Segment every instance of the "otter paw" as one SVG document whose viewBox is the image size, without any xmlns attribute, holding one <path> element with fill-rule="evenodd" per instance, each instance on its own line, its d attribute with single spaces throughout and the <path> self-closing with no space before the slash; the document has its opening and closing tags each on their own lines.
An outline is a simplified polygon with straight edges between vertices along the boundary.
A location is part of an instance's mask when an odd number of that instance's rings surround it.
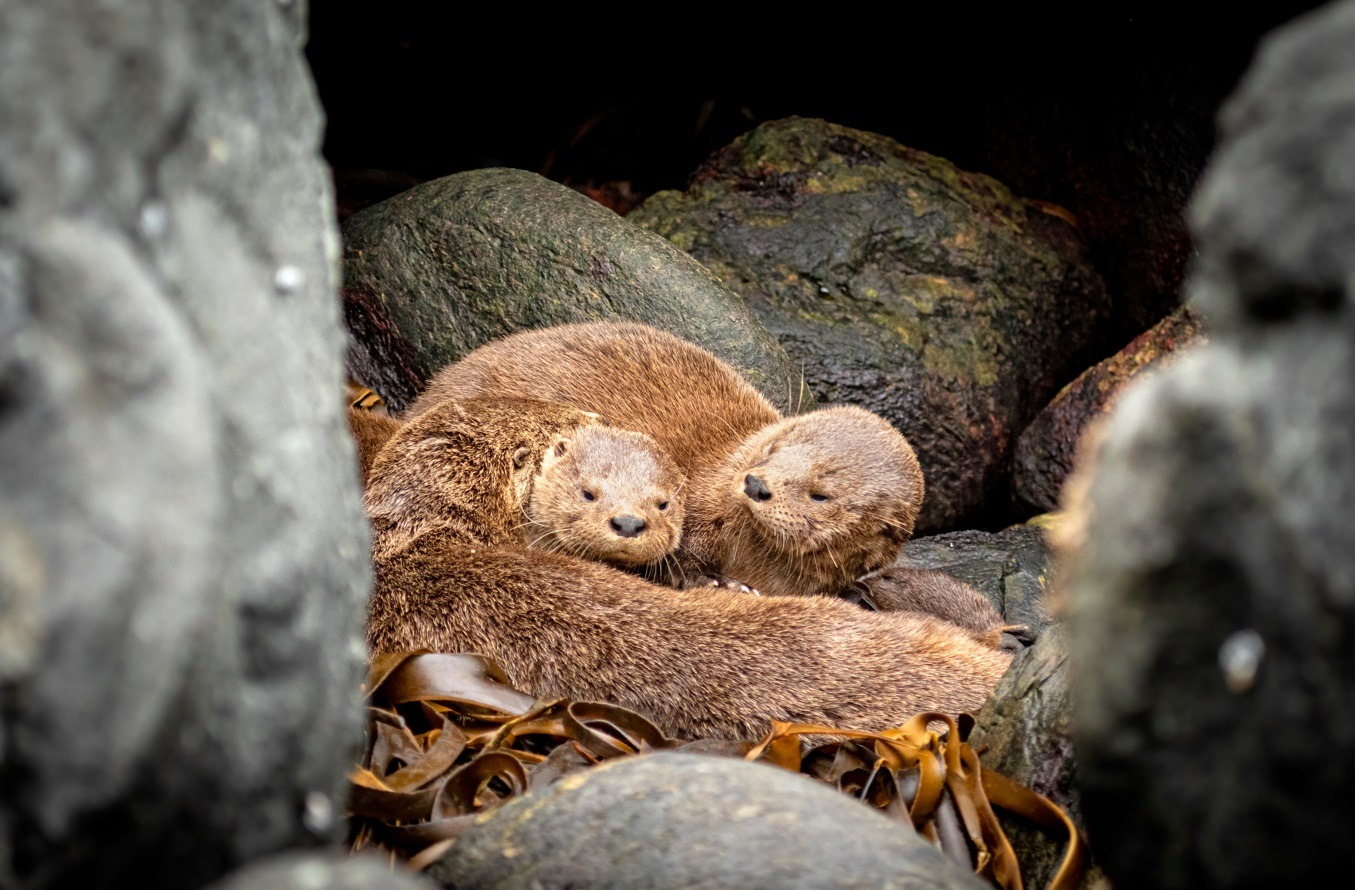
<svg viewBox="0 0 1355 890">
<path fill-rule="evenodd" d="M 758 590 L 746 584 L 731 578 L 720 577 L 711 579 L 708 586 L 728 589 L 732 589 L 758 596 L 762 595 Z"/>
<path fill-rule="evenodd" d="M 1011 625 L 999 628 L 1000 636 L 998 648 L 1004 651 L 1016 653 L 1033 644 L 1038 638 L 1038 632 L 1026 625 Z"/>
</svg>

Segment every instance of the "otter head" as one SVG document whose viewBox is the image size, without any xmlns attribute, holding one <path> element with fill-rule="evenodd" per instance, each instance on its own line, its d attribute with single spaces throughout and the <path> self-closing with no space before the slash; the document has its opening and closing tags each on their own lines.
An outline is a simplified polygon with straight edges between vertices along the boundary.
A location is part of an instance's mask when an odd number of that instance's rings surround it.
<svg viewBox="0 0 1355 890">
<path fill-rule="evenodd" d="M 683 475 L 667 454 L 646 434 L 599 426 L 580 427 L 570 438 L 559 438 L 543 457 L 526 508 L 530 546 L 557 551 L 629 568 L 655 563 L 675 550 L 680 540 L 684 510 Z"/>
<path fill-rule="evenodd" d="M 515 399 L 474 399 L 443 402 L 401 427 L 381 449 L 371 467 L 364 503 L 383 546 L 395 546 L 437 526 L 454 526 L 471 540 L 489 544 L 518 539 L 524 509 L 544 455 L 559 441 L 573 435 L 580 428 L 598 423 L 597 415 L 557 403 Z"/>
<path fill-rule="evenodd" d="M 878 415 L 856 407 L 833 407 L 785 419 L 754 433 L 735 451 L 727 465 L 727 493 L 742 528 L 766 548 L 782 552 L 796 567 L 799 577 L 792 582 L 800 588 L 786 592 L 832 592 L 861 575 L 891 563 L 911 535 L 924 493 L 923 477 L 913 449 L 895 428 Z"/>
</svg>

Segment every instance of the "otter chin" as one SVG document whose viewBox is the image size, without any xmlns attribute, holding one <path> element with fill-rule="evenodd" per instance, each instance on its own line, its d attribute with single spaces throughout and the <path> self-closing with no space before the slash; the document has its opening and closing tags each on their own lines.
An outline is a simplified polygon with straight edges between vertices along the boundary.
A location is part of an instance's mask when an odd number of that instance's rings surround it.
<svg viewBox="0 0 1355 890">
<path fill-rule="evenodd" d="M 585 426 L 558 442 L 545 453 L 525 510 L 527 543 L 534 548 L 599 560 L 624 568 L 637 568 L 659 563 L 677 548 L 681 539 L 685 500 L 683 474 L 653 439 L 645 434 L 602 426 Z"/>
</svg>

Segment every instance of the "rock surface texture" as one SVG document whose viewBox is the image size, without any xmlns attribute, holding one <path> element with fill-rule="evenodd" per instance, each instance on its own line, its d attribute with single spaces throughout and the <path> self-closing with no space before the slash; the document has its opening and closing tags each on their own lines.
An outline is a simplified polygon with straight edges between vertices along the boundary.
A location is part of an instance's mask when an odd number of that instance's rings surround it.
<svg viewBox="0 0 1355 890">
<path fill-rule="evenodd" d="M 766 765 L 685 753 L 660 753 L 637 758 L 626 758 L 576 773 L 506 804 L 476 820 L 428 875 L 452 887 L 637 888 L 732 887 L 773 890 L 901 887 L 981 889 L 989 885 L 949 859 L 912 830 L 811 779 Z"/>
<path fill-rule="evenodd" d="M 702 266 L 666 242 L 571 189 L 520 169 L 487 169 L 461 173 L 425 183 L 351 216 L 344 225 L 344 307 L 353 342 L 349 368 L 354 377 L 380 393 L 394 409 L 402 411 L 435 372 L 487 341 L 519 330 L 572 322 L 607 320 L 640 321 L 689 339 L 731 363 L 780 408 L 802 402 L 799 370 L 739 299 Z"/>
<path fill-rule="evenodd" d="M 1102 864 L 1115 886 L 1246 887 L 1315 882 L 1345 867 L 1355 739 L 1355 516 L 1355 126 L 1355 3 L 1343 1 L 1297 20 L 1265 40 L 1248 75 L 1222 113 L 1222 140 L 1191 206 L 1200 255 L 1191 295 L 1210 322 L 1211 343 L 1121 398 L 1098 453 L 1087 502 L 1088 535 L 1069 577 L 1071 652 L 1079 774 L 1089 831 Z"/>
<path fill-rule="evenodd" d="M 696 173 L 686 193 L 658 192 L 627 217 L 665 236 L 710 268 L 728 286 L 743 296 L 759 320 L 778 338 L 820 402 L 857 404 L 885 416 L 903 432 L 918 452 L 929 487 L 918 531 L 953 529 L 1006 493 L 1008 463 L 1015 436 L 1059 388 L 1087 365 L 1087 352 L 1110 306 L 1075 228 L 1060 217 L 1014 196 L 1000 183 L 880 136 L 816 120 L 791 118 L 762 125 L 716 154 Z"/>
<path fill-rule="evenodd" d="M 0 788 L 0 886 L 196 886 L 257 855 L 336 836 L 345 776 L 362 740 L 356 693 L 364 660 L 358 632 L 368 581 L 367 537 L 341 411 L 343 337 L 336 297 L 337 244 L 328 180 L 319 155 L 321 117 L 300 52 L 305 5 L 204 0 L 117 4 L 0 2 L 0 325 Z"/>
<path fill-rule="evenodd" d="M 1086 370 L 1064 388 L 1036 417 L 1018 438 L 1013 459 L 1013 488 L 1016 498 L 1025 509 L 1040 512 L 1057 510 L 1061 487 L 1072 469 L 1079 441 L 1088 424 L 1109 411 L 1114 400 L 1127 384 L 1147 371 L 1164 367 L 1183 349 L 1204 340 L 1203 324 L 1199 314 L 1188 307 L 1180 307 L 1113 356 Z"/>
<path fill-rule="evenodd" d="M 939 570 L 959 579 L 984 594 L 1008 623 L 1027 626 L 1037 637 L 1051 621 L 1046 595 L 1049 585 L 1051 552 L 1042 529 L 1032 524 L 1024 524 L 995 533 L 968 531 L 916 538 L 908 542 L 894 565 L 907 568 Z"/>
<path fill-rule="evenodd" d="M 1018 654 L 988 703 L 975 715 L 976 725 L 968 744 L 983 752 L 981 764 L 1044 796 L 1063 808 L 1086 836 L 1072 735 L 1071 695 L 1065 627 L 1058 625 L 1049 628 L 1030 649 Z M 1026 887 L 1046 887 L 1057 870 L 1066 849 L 1061 842 L 1029 821 L 1001 810 L 1003 826 L 1020 862 Z M 1095 886 L 1100 871 L 1091 868 L 1079 886 Z"/>
</svg>

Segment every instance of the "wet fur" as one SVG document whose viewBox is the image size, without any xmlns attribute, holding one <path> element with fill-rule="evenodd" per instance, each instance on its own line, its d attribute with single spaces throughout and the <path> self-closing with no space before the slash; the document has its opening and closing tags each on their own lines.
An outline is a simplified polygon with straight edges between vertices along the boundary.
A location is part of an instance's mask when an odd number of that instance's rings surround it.
<svg viewBox="0 0 1355 890">
<path fill-rule="evenodd" d="M 685 499 L 683 474 L 651 438 L 639 433 L 590 425 L 574 441 L 557 443 L 563 454 L 548 454 L 533 486 L 533 495 L 521 523 L 521 536 L 529 546 L 607 562 L 621 567 L 660 570 L 681 539 Z M 348 408 L 348 424 L 357 449 L 360 477 L 365 489 L 378 453 L 405 422 L 371 410 Z M 631 539 L 618 536 L 608 525 L 612 515 L 635 515 L 647 521 L 645 531 Z M 581 500 L 581 490 L 589 487 L 595 498 L 590 502 Z"/>
<path fill-rule="evenodd" d="M 524 548 L 514 534 L 546 450 L 591 419 L 566 407 L 499 400 L 491 403 L 442 403 L 399 430 L 377 457 L 365 501 L 374 529 L 375 580 L 366 637 L 373 652 L 419 649 L 480 652 L 498 661 L 514 684 L 530 694 L 615 702 L 642 712 L 673 736 L 751 738 L 764 733 L 772 719 L 883 729 L 926 709 L 955 713 L 980 707 L 1009 663 L 1009 656 L 975 642 L 962 629 L 926 615 L 870 613 L 836 599 L 812 597 L 756 597 L 721 589 L 671 590 L 595 562 Z"/>
<path fill-rule="evenodd" d="M 578 429 L 568 442 L 562 441 L 545 454 L 526 509 L 530 547 L 603 561 L 626 569 L 659 564 L 677 548 L 682 536 L 685 498 L 683 474 L 652 438 L 641 433 L 600 426 L 591 426 Z M 612 525 L 613 520 L 626 516 L 644 522 L 643 529 L 631 537 L 621 535 Z"/>
<path fill-rule="evenodd" d="M 923 475 L 907 440 L 879 416 L 855 407 L 828 408 L 785 419 L 727 363 L 693 344 L 647 326 L 625 323 L 592 323 L 523 332 L 489 343 L 439 373 L 405 415 L 412 418 L 443 400 L 500 395 L 553 400 L 600 413 L 614 425 L 650 434 L 687 474 L 687 503 L 677 582 L 691 584 L 711 577 L 736 579 L 768 594 L 836 594 L 862 574 L 889 565 L 912 533 L 924 492 Z M 775 496 L 763 505 L 743 494 L 744 479 L 752 472 L 765 480 Z M 831 495 L 826 502 L 811 500 L 814 494 Z"/>
</svg>

